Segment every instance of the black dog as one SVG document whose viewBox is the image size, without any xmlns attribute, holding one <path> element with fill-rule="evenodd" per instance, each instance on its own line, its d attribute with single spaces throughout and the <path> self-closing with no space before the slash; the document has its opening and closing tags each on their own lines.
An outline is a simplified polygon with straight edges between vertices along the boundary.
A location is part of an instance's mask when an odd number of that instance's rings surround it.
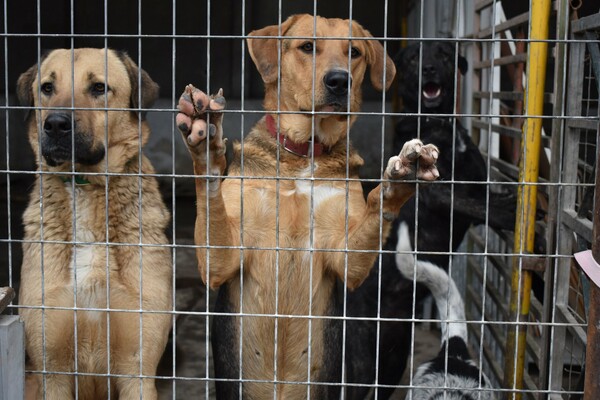
<svg viewBox="0 0 600 400">
<path fill-rule="evenodd" d="M 416 245 L 419 260 L 428 261 L 446 270 L 450 261 L 448 252 L 456 250 L 471 225 L 485 222 L 487 208 L 490 227 L 501 230 L 514 230 L 516 196 L 512 193 L 497 194 L 490 191 L 489 207 L 486 207 L 486 185 L 481 183 L 487 180 L 486 164 L 481 154 L 459 121 L 453 115 L 455 99 L 456 65 L 463 75 L 469 66 L 463 57 L 456 58 L 454 45 L 444 42 L 425 42 L 405 47 L 396 58 L 400 93 L 403 103 L 403 112 L 411 115 L 404 116 L 397 122 L 393 151 L 409 138 L 420 137 L 423 141 L 451 151 L 441 152 L 438 162 L 441 182 L 419 187 L 418 194 L 403 206 L 399 218 L 394 222 L 391 233 L 384 247 L 389 253 L 382 254 L 380 279 L 378 262 L 364 284 L 348 296 L 348 315 L 352 317 L 377 317 L 379 282 L 381 280 L 381 294 L 379 314 L 383 318 L 411 318 L 413 306 L 413 283 L 402 276 L 397 267 L 394 252 L 400 239 L 398 230 L 401 222 L 406 223 L 411 244 L 414 250 L 415 227 L 418 226 Z M 348 382 L 372 385 L 375 381 L 377 334 L 379 339 L 378 383 L 382 385 L 397 385 L 403 373 L 410 350 L 411 323 L 382 321 L 377 332 L 377 323 L 373 321 L 348 321 L 348 325 L 347 356 Z M 370 392 L 367 386 L 351 386 L 348 391 L 348 399 L 363 399 Z M 383 387 L 378 388 L 378 399 L 387 399 L 395 389 Z M 417 302 L 427 294 L 426 288 L 417 286 Z M 461 183 L 443 183 L 453 180 Z"/>
<path fill-rule="evenodd" d="M 397 67 L 400 72 L 399 87 L 404 113 L 418 113 L 420 100 L 420 112 L 425 116 L 404 116 L 397 123 L 393 149 L 401 145 L 404 137 L 414 137 L 418 133 L 421 139 L 454 151 L 441 153 L 439 163 L 441 185 L 420 186 L 418 198 L 418 221 L 415 218 L 415 198 L 404 207 L 395 226 L 396 230 L 400 221 L 407 221 L 410 237 L 414 237 L 416 221 L 418 223 L 417 250 L 426 254 L 419 254 L 419 259 L 426 260 L 446 269 L 450 258 L 447 254 L 431 254 L 431 252 L 447 252 L 456 250 L 471 225 L 485 223 L 487 209 L 494 212 L 488 212 L 489 224 L 493 229 L 514 230 L 516 196 L 512 193 L 490 193 L 489 207 L 486 207 L 486 185 L 462 183 L 450 184 L 442 181 L 483 182 L 487 180 L 486 164 L 479 150 L 457 118 L 445 115 L 454 113 L 455 94 L 454 89 L 456 79 L 455 64 L 464 76 L 468 68 L 467 60 L 460 56 L 456 59 L 454 45 L 447 42 L 424 42 L 422 46 L 421 90 L 419 86 L 419 44 L 410 45 L 401 51 L 396 58 Z"/>
</svg>

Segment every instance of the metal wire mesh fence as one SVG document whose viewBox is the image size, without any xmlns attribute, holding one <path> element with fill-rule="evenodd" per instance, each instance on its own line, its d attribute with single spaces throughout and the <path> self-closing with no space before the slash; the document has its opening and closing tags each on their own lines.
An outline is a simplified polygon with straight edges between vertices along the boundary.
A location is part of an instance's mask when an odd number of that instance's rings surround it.
<svg viewBox="0 0 600 400">
<path fill-rule="evenodd" d="M 24 367 L 8 351 L 7 316 L 24 318 L 27 349 L 25 392 L 33 398 L 246 398 L 421 398 L 424 386 L 442 398 L 583 398 L 590 281 L 573 259 L 573 253 L 591 248 L 598 131 L 599 15 L 559 0 L 542 21 L 549 29 L 546 37 L 531 38 L 537 3 L 515 5 L 495 1 L 349 2 L 341 4 L 263 0 L 256 2 L 105 2 L 40 1 L 4 2 L 2 12 L 2 131 L 0 177 L 2 181 L 0 286 L 14 287 L 19 295 L 0 316 L 0 399 L 21 398 L 20 385 L 6 381 L 3 369 Z M 387 161 L 415 136 L 438 145 L 440 180 L 416 183 L 416 192 L 397 217 L 386 212 Z M 191 157 L 178 129 L 188 130 L 187 144 L 204 134 L 193 126 L 201 120 L 212 144 L 222 115 L 229 169 L 224 184 L 202 156 L 217 157 L 208 146 Z M 193 104 L 188 127 L 177 113 L 187 106 L 179 98 L 189 82 L 211 95 L 224 88 L 226 109 L 193 91 L 187 93 Z M 353 212 L 365 200 L 374 208 L 374 245 L 355 241 L 354 231 L 372 221 Z M 290 122 L 300 120 L 308 152 L 292 148 L 278 138 Z M 303 31 L 286 18 L 298 12 L 345 20 L 322 25 L 312 17 Z M 262 129 L 269 140 L 264 163 L 256 162 L 254 131 Z M 384 61 L 377 64 L 373 41 L 394 59 L 396 77 L 389 90 L 382 90 L 395 74 Z M 542 95 L 527 91 L 541 63 Z M 355 259 L 368 260 L 365 277 L 353 277 Z M 327 117 L 339 124 L 339 142 L 330 141 Z M 531 58 L 535 45 L 548 46 L 548 58 Z M 220 281 L 228 257 L 235 260 L 235 272 Z M 257 49 L 270 40 L 275 44 L 274 59 Z M 537 162 L 532 181 L 524 175 L 532 158 Z M 460 353 L 452 335 L 466 340 L 466 353 Z M 222 209 L 213 198 L 214 189 L 225 192 Z M 359 173 L 353 154 L 354 148 L 365 159 Z M 289 48 L 303 52 L 290 63 Z M 347 76 L 331 83 L 331 71 Z M 526 147 L 536 134 L 540 148 Z M 77 49 L 101 48 L 91 56 Z M 203 107 L 214 107 L 207 117 L 200 116 Z M 335 168 L 326 158 L 339 154 Z M 454 364 L 468 356 L 471 366 Z M 433 265 L 432 276 L 419 279 Z M 330 98 L 320 101 L 322 88 Z M 537 100 L 537 112 L 527 107 Z M 221 240 L 224 231 L 234 239 Z"/>
</svg>

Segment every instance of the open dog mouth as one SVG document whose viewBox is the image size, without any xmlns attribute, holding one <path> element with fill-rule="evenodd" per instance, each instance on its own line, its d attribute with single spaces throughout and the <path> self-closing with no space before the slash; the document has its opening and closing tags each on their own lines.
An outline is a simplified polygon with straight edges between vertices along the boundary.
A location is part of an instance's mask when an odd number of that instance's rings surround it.
<svg viewBox="0 0 600 400">
<path fill-rule="evenodd" d="M 436 99 L 441 96 L 442 88 L 439 84 L 433 82 L 429 82 L 424 85 L 422 92 L 423 97 L 428 100 L 432 100 Z"/>
</svg>

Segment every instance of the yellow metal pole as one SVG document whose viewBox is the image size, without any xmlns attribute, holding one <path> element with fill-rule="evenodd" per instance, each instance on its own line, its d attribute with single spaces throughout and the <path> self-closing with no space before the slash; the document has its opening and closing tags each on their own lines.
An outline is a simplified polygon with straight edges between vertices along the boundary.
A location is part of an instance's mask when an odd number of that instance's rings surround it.
<svg viewBox="0 0 600 400">
<path fill-rule="evenodd" d="M 547 54 L 547 43 L 537 41 L 548 39 L 548 34 L 551 0 L 532 0 L 531 4 L 529 46 L 527 66 L 526 105 L 526 117 L 521 144 L 521 155 L 519 181 L 525 185 L 519 185 L 519 194 L 517 202 L 517 214 L 515 226 L 514 247 L 514 254 L 532 253 L 534 247 L 537 186 L 539 171 L 539 157 L 541 146 L 541 131 L 543 107 L 544 87 L 546 74 Z M 507 389 L 522 389 L 526 342 L 527 326 L 508 326 L 507 343 L 505 358 L 505 385 Z M 512 269 L 510 311 L 510 321 L 527 322 L 529 313 L 531 285 L 531 271 L 522 269 L 518 258 L 514 257 Z M 520 400 L 523 394 L 515 391 L 509 398 Z"/>
</svg>

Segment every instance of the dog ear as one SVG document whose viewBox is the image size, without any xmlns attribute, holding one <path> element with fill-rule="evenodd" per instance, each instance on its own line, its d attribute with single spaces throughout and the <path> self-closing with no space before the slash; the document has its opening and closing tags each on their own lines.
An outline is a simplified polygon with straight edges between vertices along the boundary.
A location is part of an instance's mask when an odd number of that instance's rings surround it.
<svg viewBox="0 0 600 400">
<path fill-rule="evenodd" d="M 468 63 L 465 57 L 462 56 L 457 50 L 458 50 L 453 43 L 448 42 L 444 42 L 439 45 L 441 46 L 445 46 L 446 50 L 452 57 L 452 62 L 454 62 L 455 55 L 457 55 L 457 65 L 459 72 L 464 76 L 468 70 Z"/>
<path fill-rule="evenodd" d="M 131 92 L 130 107 L 134 109 L 141 108 L 145 109 L 151 107 L 157 99 L 159 94 L 159 85 L 153 81 L 148 73 L 136 65 L 126 52 L 118 52 L 117 54 L 126 67 L 129 77 L 131 88 Z M 142 119 L 145 119 L 146 112 L 142 112 Z M 141 104 L 140 101 L 140 89 L 141 91 Z"/>
<path fill-rule="evenodd" d="M 32 87 L 38 73 L 38 64 L 35 64 L 25 72 L 20 75 L 17 81 L 17 85 L 16 89 L 19 102 L 20 106 L 33 107 L 33 89 Z M 25 110 L 24 119 L 26 121 L 28 120 L 31 114 L 31 110 Z"/>
<path fill-rule="evenodd" d="M 464 57 L 459 54 L 458 56 L 457 65 L 458 63 L 458 68 L 461 74 L 464 75 L 467 73 L 468 69 L 468 62 L 465 57 Z"/>
<path fill-rule="evenodd" d="M 262 78 L 265 84 L 276 82 L 278 75 L 278 39 L 251 38 L 247 38 L 247 44 L 250 55 Z M 279 25 L 272 25 L 261 29 L 250 32 L 249 36 L 279 36 Z M 301 15 L 292 15 L 281 24 L 281 35 L 283 36 L 287 31 Z"/>
<path fill-rule="evenodd" d="M 372 85 L 379 91 L 388 90 L 396 74 L 396 69 L 394 63 L 385 51 L 382 44 L 376 40 L 367 40 L 366 42 L 368 50 L 367 61 L 370 67 L 370 76 Z M 367 30 L 359 26 L 363 37 L 372 37 L 371 33 Z M 385 85 L 383 81 L 384 67 L 385 69 Z"/>
</svg>

